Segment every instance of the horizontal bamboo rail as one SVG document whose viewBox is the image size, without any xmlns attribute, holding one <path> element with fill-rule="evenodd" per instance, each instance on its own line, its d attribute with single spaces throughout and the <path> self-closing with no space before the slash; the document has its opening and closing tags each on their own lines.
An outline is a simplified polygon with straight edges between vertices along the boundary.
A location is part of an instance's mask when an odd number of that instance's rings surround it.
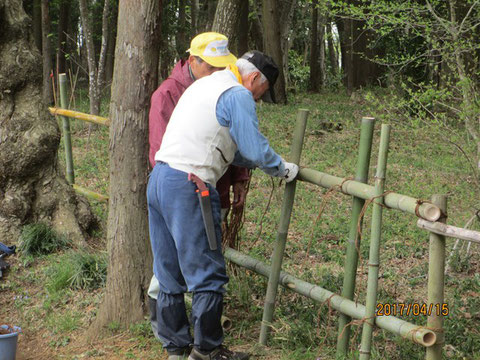
<svg viewBox="0 0 480 360">
<path fill-rule="evenodd" d="M 431 222 L 420 218 L 417 222 L 417 226 L 423 229 L 427 230 L 436 234 L 468 241 L 478 243 L 480 243 L 480 232 L 463 228 L 456 227 L 451 225 L 447 225 L 443 223 L 437 222 Z"/>
<path fill-rule="evenodd" d="M 300 170 L 297 179 L 321 186 L 328 189 L 336 187 L 340 191 L 346 194 L 355 196 L 367 200 L 375 197 L 375 190 L 373 186 L 365 184 L 352 180 L 347 180 L 343 178 L 330 175 L 316 170 L 304 168 Z M 436 206 L 430 203 L 419 200 L 408 196 L 390 192 L 384 196 L 384 203 L 387 207 L 404 211 L 411 214 L 418 215 L 423 218 L 430 221 L 435 221 L 439 219 L 441 215 L 441 210 Z"/>
<path fill-rule="evenodd" d="M 109 197 L 92 191 L 79 186 L 75 184 L 73 184 L 73 189 L 78 193 L 84 196 L 100 202 L 108 202 L 109 198 Z"/>
<path fill-rule="evenodd" d="M 77 119 L 89 122 L 106 126 L 110 126 L 110 120 L 107 118 L 98 116 L 70 110 L 59 108 L 53 107 L 49 107 L 49 110 L 52 115 L 60 115 Z"/>
<path fill-rule="evenodd" d="M 336 310 L 356 319 L 363 319 L 365 316 L 365 306 L 358 304 L 351 300 L 346 299 L 332 292 L 294 277 L 282 271 L 280 274 L 279 282 L 288 289 L 321 303 L 327 303 Z M 381 328 L 403 337 L 426 347 L 432 346 L 436 341 L 436 336 L 435 332 L 427 328 L 410 323 L 392 316 L 382 316 L 376 318 L 376 325 Z M 262 276 L 269 277 L 270 271 L 270 266 L 249 256 L 235 250 L 227 247 L 224 254 L 227 259 Z"/>
</svg>

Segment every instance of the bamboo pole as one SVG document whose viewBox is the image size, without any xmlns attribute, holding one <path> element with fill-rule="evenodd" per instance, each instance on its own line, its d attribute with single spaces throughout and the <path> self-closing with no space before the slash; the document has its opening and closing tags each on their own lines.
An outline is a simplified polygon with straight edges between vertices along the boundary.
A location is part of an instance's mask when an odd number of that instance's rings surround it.
<svg viewBox="0 0 480 360">
<path fill-rule="evenodd" d="M 278 284 L 288 231 L 293 204 L 296 186 L 296 179 L 286 184 L 282 206 L 281 215 L 276 241 L 272 258 L 272 270 L 269 277 L 262 321 L 259 340 L 259 344 L 266 345 L 268 334 L 273 317 L 276 296 L 278 288 Z M 291 161 L 299 165 L 307 119 L 309 111 L 305 109 L 299 109 L 296 124 L 291 151 Z"/>
<path fill-rule="evenodd" d="M 69 118 L 62 116 L 62 123 L 64 143 L 65 150 L 66 164 L 66 176 L 67 180 L 70 184 L 74 184 L 74 174 L 73 157 L 70 126 Z M 59 74 L 60 100 L 61 106 L 66 108 L 67 104 L 67 82 L 66 75 L 66 73 Z"/>
<path fill-rule="evenodd" d="M 427 324 L 429 328 L 435 329 L 437 340 L 433 346 L 426 351 L 426 360 L 442 360 L 442 351 L 445 341 L 443 329 L 443 320 L 444 314 L 442 314 L 444 301 L 444 285 L 445 263 L 445 236 L 430 232 L 429 257 L 428 282 L 428 307 L 435 309 L 428 317 Z M 431 202 L 437 205 L 446 215 L 447 205 L 447 197 L 444 195 L 434 195 Z M 439 221 L 446 222 L 445 216 Z M 437 309 L 442 310 L 437 313 Z"/>
<path fill-rule="evenodd" d="M 342 291 L 342 297 L 352 300 L 354 295 L 356 276 L 358 262 L 357 241 L 360 245 L 360 238 L 357 239 L 357 230 L 359 217 L 365 200 L 354 196 L 352 200 L 352 212 L 350 224 L 344 272 L 344 277 Z M 368 173 L 370 162 L 371 150 L 375 118 L 363 117 L 361 127 L 356 175 L 355 180 L 362 183 L 366 183 L 368 179 Z M 347 352 L 350 335 L 350 327 L 346 325 L 351 321 L 350 317 L 340 312 L 338 326 L 337 349 L 337 357 L 345 356 Z"/>
<path fill-rule="evenodd" d="M 296 278 L 289 274 L 281 271 L 279 278 L 279 283 L 285 287 L 295 292 L 311 299 L 319 303 L 327 304 L 336 310 L 346 314 L 351 317 L 357 319 L 361 319 L 365 317 L 365 306 L 344 298 L 338 295 L 320 287 Z M 432 346 L 436 340 L 436 334 L 430 329 L 413 324 L 397 318 L 393 316 L 382 316 L 377 319 L 377 325 L 381 328 L 390 332 L 417 343 L 426 347 Z M 271 271 L 270 266 L 262 262 L 231 248 L 226 247 L 224 254 L 225 258 L 245 268 L 265 277 L 270 277 Z"/>
<path fill-rule="evenodd" d="M 89 114 L 84 113 L 66 109 L 63 108 L 49 107 L 49 110 L 52 115 L 62 115 L 68 117 L 74 118 L 88 122 L 102 125 L 106 126 L 110 126 L 110 120 L 107 118 Z"/>
<path fill-rule="evenodd" d="M 367 284 L 366 307 L 362 333 L 360 356 L 360 360 L 370 360 L 373 329 L 375 325 L 377 302 L 378 278 L 380 259 L 379 255 L 380 251 L 381 233 L 383 206 L 383 197 L 387 162 L 390 132 L 390 125 L 386 124 L 382 124 L 379 150 L 379 154 L 375 179 L 375 196 L 372 214 L 371 233 L 369 261 L 368 265 L 369 267 Z"/>
<path fill-rule="evenodd" d="M 76 192 L 84 196 L 100 202 L 108 202 L 108 196 L 103 195 L 84 188 L 79 186 L 73 183 L 73 187 Z"/>
<path fill-rule="evenodd" d="M 461 228 L 439 222 L 431 222 L 421 219 L 417 220 L 417 226 L 423 229 L 427 230 L 436 234 L 472 242 L 480 243 L 480 232 L 463 228 Z"/>
<path fill-rule="evenodd" d="M 343 183 L 341 191 L 346 194 L 355 196 L 364 199 L 368 199 L 374 197 L 374 187 L 357 181 L 351 180 L 346 181 L 342 178 L 334 176 L 311 169 L 304 168 L 299 171 L 297 179 L 321 186 L 328 189 L 334 187 L 338 187 Z M 408 196 L 395 193 L 390 193 L 385 196 L 384 201 L 386 206 L 395 209 L 401 210 L 408 213 L 416 215 L 416 208 L 421 218 L 431 221 L 435 221 L 439 219 L 441 215 L 440 209 L 433 204 L 422 202 L 418 199 Z"/>
</svg>

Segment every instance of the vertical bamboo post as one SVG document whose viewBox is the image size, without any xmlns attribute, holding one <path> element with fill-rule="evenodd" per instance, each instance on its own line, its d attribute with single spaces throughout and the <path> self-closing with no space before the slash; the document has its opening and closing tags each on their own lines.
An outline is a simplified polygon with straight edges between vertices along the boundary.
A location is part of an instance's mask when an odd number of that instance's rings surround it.
<svg viewBox="0 0 480 360">
<path fill-rule="evenodd" d="M 352 300 L 354 295 L 358 259 L 357 244 L 360 244 L 360 238 L 357 239 L 357 229 L 359 216 L 365 200 L 354 196 L 352 202 L 352 209 L 345 264 L 343 286 L 341 295 L 345 298 Z M 367 183 L 371 152 L 373 134 L 375 119 L 370 117 L 363 117 L 362 120 L 355 180 L 363 183 Z M 337 343 L 337 357 L 341 357 L 347 355 L 348 346 L 350 335 L 350 327 L 346 325 L 351 321 L 351 317 L 340 312 L 339 321 Z"/>
<path fill-rule="evenodd" d="M 275 303 L 278 287 L 281 268 L 285 247 L 293 204 L 296 186 L 296 179 L 291 182 L 286 184 L 284 194 L 279 225 L 276 240 L 274 251 L 272 257 L 271 272 L 269 277 L 260 334 L 259 343 L 266 346 L 268 334 L 273 317 Z M 292 143 L 290 160 L 299 165 L 307 119 L 309 111 L 305 109 L 299 109 Z"/>
<path fill-rule="evenodd" d="M 436 343 L 432 346 L 426 349 L 426 360 L 442 360 L 442 351 L 444 343 L 443 321 L 444 287 L 445 261 L 446 244 L 444 236 L 430 232 L 429 257 L 428 282 L 428 308 L 433 309 L 427 320 L 427 326 L 435 330 L 437 337 Z M 444 195 L 432 195 L 432 203 L 438 206 L 446 215 L 447 209 L 447 197 Z M 439 221 L 445 223 L 447 218 L 443 217 Z"/>
<path fill-rule="evenodd" d="M 381 234 L 383 197 L 384 189 L 390 130 L 390 125 L 382 124 L 378 159 L 375 180 L 375 190 L 373 204 L 370 246 L 369 260 L 368 267 L 369 265 L 367 288 L 365 317 L 363 326 L 360 353 L 360 360 L 368 360 L 370 357 L 370 353 L 373 329 L 375 322 L 375 314 L 377 302 L 378 275 L 379 271 L 379 258 Z"/>
<path fill-rule="evenodd" d="M 71 138 L 70 123 L 69 118 L 62 116 L 62 124 L 64 141 L 66 161 L 66 176 L 67 180 L 70 184 L 74 184 L 74 174 L 73 159 Z M 66 109 L 68 105 L 67 94 L 67 79 L 65 73 L 61 73 L 59 76 L 60 98 L 60 104 L 62 108 Z"/>
</svg>

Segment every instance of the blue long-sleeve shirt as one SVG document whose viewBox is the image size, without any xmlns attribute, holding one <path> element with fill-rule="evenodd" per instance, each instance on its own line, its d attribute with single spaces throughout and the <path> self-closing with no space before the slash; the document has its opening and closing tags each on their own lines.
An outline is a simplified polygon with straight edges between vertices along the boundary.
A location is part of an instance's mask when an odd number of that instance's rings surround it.
<svg viewBox="0 0 480 360">
<path fill-rule="evenodd" d="M 251 92 L 244 87 L 236 86 L 229 89 L 222 94 L 217 102 L 216 111 L 217 121 L 223 126 L 228 127 L 231 135 L 238 148 L 233 163 L 235 165 L 251 168 L 258 167 L 271 176 L 281 176 L 284 171 L 284 167 L 282 159 L 270 146 L 268 141 L 258 128 L 258 121 L 255 102 Z"/>
</svg>

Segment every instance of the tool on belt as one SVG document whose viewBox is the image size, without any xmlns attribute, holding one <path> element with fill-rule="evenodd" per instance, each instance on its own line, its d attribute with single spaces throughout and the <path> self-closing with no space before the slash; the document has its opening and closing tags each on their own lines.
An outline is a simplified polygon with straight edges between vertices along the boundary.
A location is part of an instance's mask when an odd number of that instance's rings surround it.
<svg viewBox="0 0 480 360">
<path fill-rule="evenodd" d="M 202 215 L 209 244 L 211 250 L 217 250 L 217 244 L 215 228 L 213 217 L 209 191 L 205 183 L 197 176 L 195 174 L 189 173 L 188 176 L 188 180 L 194 182 L 197 187 L 196 193 L 197 192 L 200 204 L 201 210 Z"/>
</svg>

